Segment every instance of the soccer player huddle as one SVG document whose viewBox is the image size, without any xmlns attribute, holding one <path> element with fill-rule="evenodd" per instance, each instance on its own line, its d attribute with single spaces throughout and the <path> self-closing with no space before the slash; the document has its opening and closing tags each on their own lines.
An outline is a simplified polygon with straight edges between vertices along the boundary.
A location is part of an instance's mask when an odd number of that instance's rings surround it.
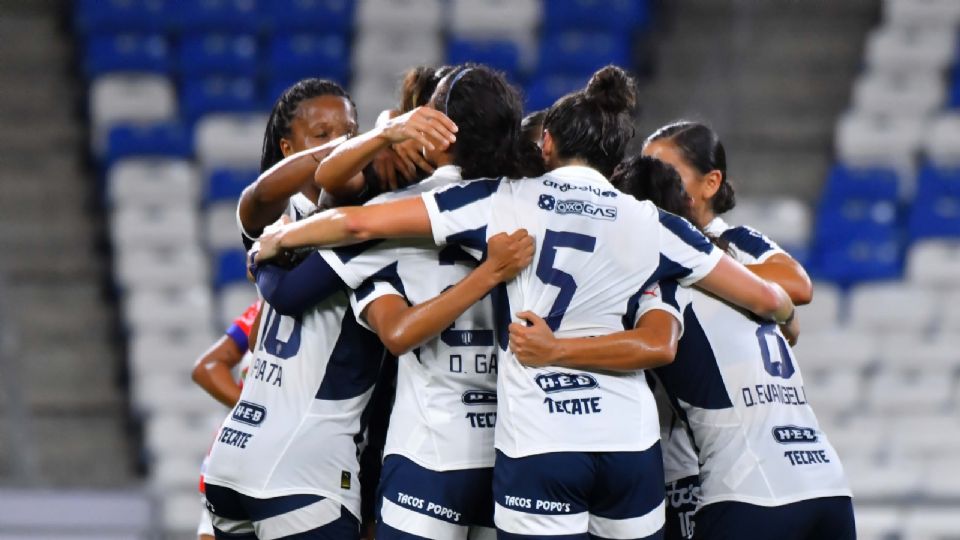
<svg viewBox="0 0 960 540">
<path fill-rule="evenodd" d="M 672 538 L 855 539 L 852 499 L 839 458 L 816 422 L 791 345 L 800 333 L 794 306 L 812 300 L 812 285 L 802 266 L 758 230 L 726 224 L 720 216 L 735 205 L 723 145 L 710 127 L 689 121 L 667 125 L 645 138 L 640 154 L 625 155 L 635 131 L 636 88 L 627 73 L 611 65 L 596 72 L 584 88 L 525 118 L 518 91 L 496 70 L 474 64 L 410 70 L 402 83 L 400 107 L 382 114 L 376 128 L 358 135 L 355 107 L 347 93 L 333 82 L 300 80 L 277 100 L 265 132 L 260 178 L 244 191 L 236 212 L 263 307 L 248 334 L 252 361 L 242 387 L 216 396 L 232 406 L 208 455 L 202 484 L 215 538 L 415 539 L 645 539 Z M 237 339 L 233 356 L 238 358 L 248 341 Z"/>
</svg>

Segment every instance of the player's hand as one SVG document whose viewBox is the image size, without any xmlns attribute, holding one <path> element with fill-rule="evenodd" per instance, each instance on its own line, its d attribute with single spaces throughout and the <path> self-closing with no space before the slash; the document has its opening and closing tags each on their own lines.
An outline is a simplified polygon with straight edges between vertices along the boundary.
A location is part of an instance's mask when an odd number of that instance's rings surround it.
<svg viewBox="0 0 960 540">
<path fill-rule="evenodd" d="M 392 148 L 406 165 L 410 167 L 413 174 L 408 180 L 414 180 L 416 175 L 416 170 L 419 169 L 431 174 L 436 170 L 433 166 L 423 155 L 421 151 L 422 147 L 413 140 L 408 140 L 393 145 Z"/>
<path fill-rule="evenodd" d="M 276 222 L 266 227 L 258 240 L 259 250 L 254 258 L 254 262 L 258 263 L 275 258 L 280 255 L 282 250 L 280 247 L 280 234 L 284 225 L 292 222 L 288 215 L 284 215 Z"/>
<path fill-rule="evenodd" d="M 409 170 L 402 161 L 395 151 L 391 148 L 385 148 L 377 153 L 374 158 L 372 164 L 379 180 L 381 191 L 390 191 L 395 190 L 399 186 L 398 179 L 398 173 L 405 175 L 411 175 Z"/>
<path fill-rule="evenodd" d="M 510 234 L 500 233 L 488 239 L 487 259 L 483 263 L 492 273 L 497 283 L 511 280 L 532 262 L 535 249 L 533 237 L 529 235 L 525 229 L 519 229 Z"/>
<path fill-rule="evenodd" d="M 787 324 L 781 324 L 780 327 L 781 331 L 788 342 L 790 346 L 795 346 L 798 341 L 800 333 L 800 328 L 798 318 L 798 314 L 795 312 L 791 321 Z"/>
<path fill-rule="evenodd" d="M 554 364 L 557 355 L 558 341 L 554 334 L 544 320 L 531 311 L 525 311 L 517 314 L 520 319 L 525 320 L 527 325 L 516 322 L 509 324 L 509 345 L 512 352 L 523 365 L 531 367 L 540 367 Z"/>
<path fill-rule="evenodd" d="M 408 140 L 415 140 L 418 145 L 433 150 L 444 150 L 456 141 L 455 133 L 458 129 L 455 123 L 442 113 L 429 107 L 419 107 L 407 113 L 386 122 L 381 130 L 382 135 L 391 143 L 395 144 Z"/>
</svg>

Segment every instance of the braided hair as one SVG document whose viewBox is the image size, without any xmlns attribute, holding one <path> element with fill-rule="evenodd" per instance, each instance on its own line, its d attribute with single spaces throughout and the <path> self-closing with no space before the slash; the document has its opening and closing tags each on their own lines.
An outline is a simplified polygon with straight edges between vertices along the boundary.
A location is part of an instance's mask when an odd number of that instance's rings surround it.
<svg viewBox="0 0 960 540">
<path fill-rule="evenodd" d="M 280 140 L 290 135 L 291 123 L 298 113 L 299 104 L 306 100 L 322 96 L 329 96 L 342 97 L 349 102 L 353 110 L 354 120 L 356 120 L 356 107 L 351 97 L 340 85 L 332 81 L 315 78 L 307 78 L 299 81 L 284 91 L 275 103 L 269 117 L 264 135 L 261 156 L 260 173 L 264 172 L 284 158 L 281 147 Z"/>
</svg>

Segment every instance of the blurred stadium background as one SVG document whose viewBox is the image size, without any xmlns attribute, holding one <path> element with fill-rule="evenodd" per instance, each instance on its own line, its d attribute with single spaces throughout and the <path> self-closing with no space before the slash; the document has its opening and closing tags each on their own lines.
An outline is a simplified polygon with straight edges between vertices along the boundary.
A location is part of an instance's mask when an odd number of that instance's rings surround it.
<svg viewBox="0 0 960 540">
<path fill-rule="evenodd" d="M 641 135 L 674 118 L 708 121 L 724 139 L 739 202 L 729 222 L 750 224 L 772 236 L 808 266 L 816 281 L 816 299 L 800 313 L 804 331 L 798 350 L 811 403 L 844 462 L 854 490 L 861 539 L 960 539 L 960 71 L 957 67 L 960 0 L 75 0 L 0 1 L 0 130 L 0 367 L 0 539 L 193 538 L 200 509 L 196 492 L 199 465 L 224 410 L 190 381 L 191 363 L 252 299 L 234 220 L 235 201 L 243 187 L 256 177 L 266 113 L 280 91 L 302 76 L 325 76 L 347 85 L 358 106 L 362 130 L 370 127 L 380 110 L 394 105 L 399 74 L 410 65 L 481 61 L 503 70 L 524 90 L 529 110 L 547 107 L 556 97 L 582 86 L 593 69 L 612 62 L 633 70 L 642 86 Z"/>
</svg>

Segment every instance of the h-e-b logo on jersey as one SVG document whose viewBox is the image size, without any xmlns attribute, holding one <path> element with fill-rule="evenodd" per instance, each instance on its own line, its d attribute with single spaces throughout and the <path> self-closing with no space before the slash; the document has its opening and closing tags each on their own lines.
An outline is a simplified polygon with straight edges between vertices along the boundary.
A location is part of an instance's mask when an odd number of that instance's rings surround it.
<svg viewBox="0 0 960 540">
<path fill-rule="evenodd" d="M 266 414 L 266 410 L 263 406 L 244 401 L 239 401 L 235 407 L 232 414 L 232 419 L 238 422 L 252 426 L 257 426 L 261 425 L 265 418 Z"/>
<path fill-rule="evenodd" d="M 611 221 L 617 219 L 617 209 L 613 206 L 600 205 L 581 200 L 557 200 L 554 196 L 547 194 L 540 194 L 538 202 L 538 207 L 543 210 L 556 213 L 560 215 L 577 215 L 591 218 Z"/>
<path fill-rule="evenodd" d="M 598 382 L 593 376 L 581 373 L 564 373 L 553 372 L 549 373 L 544 373 L 536 376 L 535 380 L 538 385 L 545 393 L 550 394 L 559 392 L 591 389 L 598 387 Z"/>
</svg>

